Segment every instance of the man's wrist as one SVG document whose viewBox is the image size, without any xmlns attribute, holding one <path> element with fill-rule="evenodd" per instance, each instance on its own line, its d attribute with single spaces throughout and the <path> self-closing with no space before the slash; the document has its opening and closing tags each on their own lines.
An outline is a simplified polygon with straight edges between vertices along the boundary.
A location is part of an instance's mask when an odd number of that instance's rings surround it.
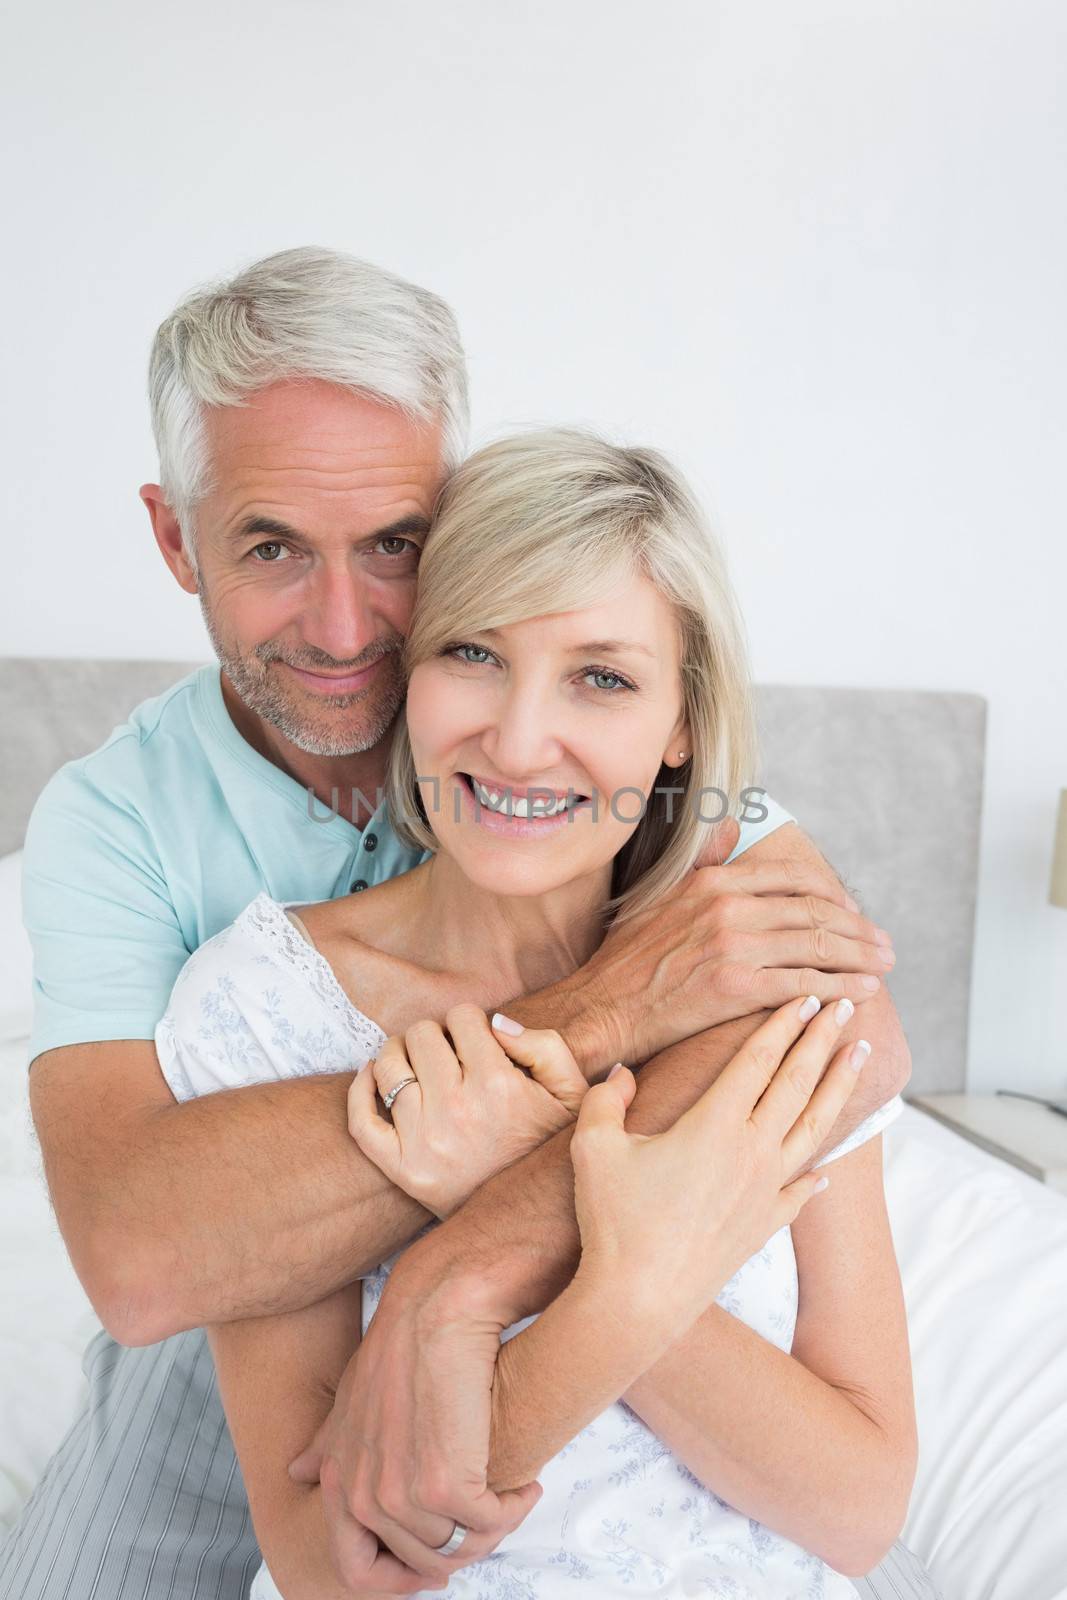
<svg viewBox="0 0 1067 1600">
<path fill-rule="evenodd" d="M 596 973 L 586 966 L 549 988 L 522 999 L 508 1002 L 507 1012 L 531 1027 L 552 1027 L 563 1036 L 583 1074 L 590 1083 L 600 1080 L 617 1060 L 631 1063 L 634 1059 L 633 1033 L 626 1007 L 608 993 Z"/>
<path fill-rule="evenodd" d="M 463 1207 L 446 1222 L 428 1231 L 405 1250 L 393 1268 L 385 1290 L 392 1301 L 401 1296 L 447 1317 L 455 1312 L 492 1318 L 505 1326 L 522 1313 L 515 1309 L 522 1301 L 521 1252 L 513 1250 L 508 1239 L 488 1236 L 477 1224 L 475 1216 L 465 1216 Z"/>
<path fill-rule="evenodd" d="M 572 1278 L 580 1256 L 580 1238 L 573 1207 L 573 1172 L 569 1147 L 573 1124 L 481 1186 L 454 1215 L 419 1238 L 402 1254 L 393 1271 L 401 1275 L 396 1289 L 425 1305 L 432 1299 L 447 1310 L 469 1306 L 473 1312 L 495 1317 L 504 1326 L 545 1308 Z"/>
</svg>

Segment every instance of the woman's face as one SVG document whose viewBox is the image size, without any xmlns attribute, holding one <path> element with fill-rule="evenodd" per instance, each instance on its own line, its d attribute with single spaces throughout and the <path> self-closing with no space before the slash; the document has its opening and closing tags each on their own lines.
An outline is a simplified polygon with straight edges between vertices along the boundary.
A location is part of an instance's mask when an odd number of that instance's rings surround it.
<svg viewBox="0 0 1067 1600">
<path fill-rule="evenodd" d="M 411 673 L 405 712 L 423 804 L 440 846 L 475 884 L 500 895 L 539 895 L 608 865 L 634 831 L 663 761 L 680 766 L 679 751 L 690 749 L 682 711 L 679 631 L 672 608 L 644 576 L 627 576 L 597 605 L 477 632 L 455 642 Z"/>
</svg>

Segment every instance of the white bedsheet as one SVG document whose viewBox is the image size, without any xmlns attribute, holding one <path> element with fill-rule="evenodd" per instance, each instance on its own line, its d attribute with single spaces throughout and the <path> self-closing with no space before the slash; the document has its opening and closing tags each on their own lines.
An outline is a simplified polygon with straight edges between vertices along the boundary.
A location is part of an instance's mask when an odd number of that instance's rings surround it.
<svg viewBox="0 0 1067 1600">
<path fill-rule="evenodd" d="M 969 1144 L 910 1106 L 886 1134 L 887 1195 L 908 1306 L 920 1431 L 920 1468 L 904 1539 L 928 1565 L 948 1600 L 1067 1600 L 1067 1200 Z M 11 1524 L 49 1455 L 68 1427 L 85 1390 L 80 1355 L 98 1323 L 69 1265 L 46 1199 L 26 1109 L 25 1040 L 0 1042 L 0 1528 Z"/>
<path fill-rule="evenodd" d="M 885 1135 L 887 1199 L 907 1303 L 920 1436 L 920 1463 L 904 1540 L 925 1560 L 948 1600 L 1063 1600 L 1067 1595 L 1067 1200 L 910 1106 Z"/>
</svg>

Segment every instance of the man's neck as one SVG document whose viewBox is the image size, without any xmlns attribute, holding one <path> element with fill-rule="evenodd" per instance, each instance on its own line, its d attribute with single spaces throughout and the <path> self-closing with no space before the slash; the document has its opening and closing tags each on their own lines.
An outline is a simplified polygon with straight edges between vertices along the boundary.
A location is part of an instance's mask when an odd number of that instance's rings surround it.
<svg viewBox="0 0 1067 1600">
<path fill-rule="evenodd" d="M 379 794 L 384 784 L 391 734 L 367 751 L 351 755 L 333 757 L 310 754 L 295 745 L 270 724 L 247 707 L 234 690 L 225 672 L 220 671 L 220 682 L 224 704 L 239 735 L 258 753 L 315 796 L 323 807 L 336 810 L 357 827 L 363 828 L 376 808 Z"/>
</svg>

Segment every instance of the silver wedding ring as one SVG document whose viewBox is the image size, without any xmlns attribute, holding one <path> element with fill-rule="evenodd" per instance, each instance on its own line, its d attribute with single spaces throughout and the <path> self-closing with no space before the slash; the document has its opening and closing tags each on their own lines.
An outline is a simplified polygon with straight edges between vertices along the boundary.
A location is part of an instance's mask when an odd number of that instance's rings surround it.
<svg viewBox="0 0 1067 1600">
<path fill-rule="evenodd" d="M 409 1076 L 403 1080 L 392 1089 L 383 1098 L 384 1107 L 388 1110 L 402 1089 L 410 1084 L 419 1082 L 416 1076 Z"/>
<path fill-rule="evenodd" d="M 469 1530 L 456 1522 L 452 1533 L 447 1541 L 442 1546 L 432 1547 L 437 1553 L 447 1556 L 454 1554 L 460 1547 Z"/>
</svg>

